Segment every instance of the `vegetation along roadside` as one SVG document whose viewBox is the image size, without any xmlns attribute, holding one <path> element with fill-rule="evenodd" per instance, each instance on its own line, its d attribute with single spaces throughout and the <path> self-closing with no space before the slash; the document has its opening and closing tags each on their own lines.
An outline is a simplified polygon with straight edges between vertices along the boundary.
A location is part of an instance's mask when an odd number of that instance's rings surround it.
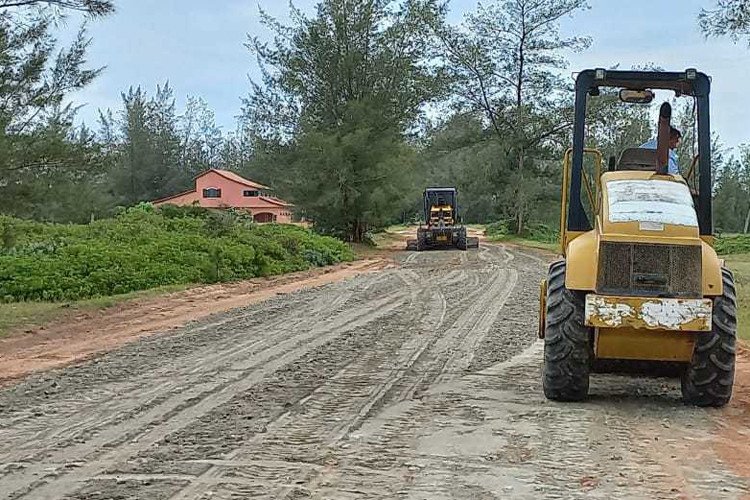
<svg viewBox="0 0 750 500">
<path fill-rule="evenodd" d="M 287 273 L 354 260 L 354 254 L 350 246 L 334 238 L 320 235 L 296 226 L 257 225 L 241 214 L 229 212 L 216 213 L 204 209 L 169 207 L 155 209 L 148 203 L 123 211 L 114 217 L 85 225 L 40 223 L 3 216 L 0 220 L 2 243 L 0 250 L 0 299 L 9 313 L 3 323 L 58 309 L 60 303 L 109 297 L 155 289 L 173 290 L 190 284 L 224 282 Z M 50 305 L 33 305 L 40 302 Z"/>
</svg>

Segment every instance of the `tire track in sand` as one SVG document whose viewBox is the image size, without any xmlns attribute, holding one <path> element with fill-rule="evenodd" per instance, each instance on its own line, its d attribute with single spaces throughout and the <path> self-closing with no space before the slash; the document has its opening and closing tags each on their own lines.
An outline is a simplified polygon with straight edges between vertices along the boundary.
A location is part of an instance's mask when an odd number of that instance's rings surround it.
<svg viewBox="0 0 750 500">
<path fill-rule="evenodd" d="M 190 484 L 173 496 L 172 500 L 197 499 L 209 494 L 226 476 L 227 469 L 237 463 L 245 463 L 257 468 L 280 468 L 284 476 L 300 475 L 300 480 L 309 479 L 310 467 L 302 467 L 298 470 L 280 465 L 277 455 L 281 455 L 277 449 L 289 446 L 325 448 L 335 446 L 342 441 L 368 417 L 375 407 L 379 405 L 429 345 L 432 339 L 431 335 L 419 335 L 407 340 L 392 357 L 383 352 L 374 352 L 371 357 L 366 354 L 347 363 L 337 374 L 324 384 L 314 390 L 297 405 L 305 407 L 303 423 L 298 416 L 288 411 L 267 426 L 264 432 L 226 455 L 222 463 L 213 465 L 201 474 L 189 480 Z M 429 331 L 438 331 L 444 319 L 447 305 L 439 287 L 426 286 L 415 271 L 404 269 L 399 272 L 400 277 L 409 288 L 412 301 L 418 307 L 420 302 L 426 306 L 420 323 Z M 249 478 L 241 478 L 235 485 L 270 487 L 274 481 Z M 272 498 L 284 498 L 287 492 L 296 490 L 276 485 Z M 421 296 L 425 298 L 421 301 L 417 299 Z M 264 475 L 274 475 L 266 471 Z"/>
<path fill-rule="evenodd" d="M 348 446 L 347 439 L 361 424 L 373 417 L 374 410 L 386 401 L 390 406 L 412 396 L 416 387 L 440 373 L 435 369 L 417 373 L 413 368 L 418 361 L 423 365 L 437 367 L 446 363 L 448 354 L 455 354 L 450 358 L 456 366 L 464 359 L 461 347 L 466 339 L 462 334 L 478 334 L 469 341 L 471 346 L 478 345 L 497 314 L 487 303 L 496 302 L 499 310 L 515 285 L 515 270 L 497 270 L 490 281 L 473 295 L 464 294 L 464 300 L 471 304 L 465 313 L 447 329 L 442 329 L 448 307 L 440 288 L 455 280 L 455 272 L 445 273 L 445 281 L 428 280 L 412 270 L 404 270 L 401 278 L 412 287 L 412 299 L 419 294 L 427 306 L 413 335 L 405 340 L 395 357 L 383 352 L 378 355 L 395 359 L 388 365 L 375 366 L 363 359 L 348 364 L 327 383 L 312 392 L 304 402 L 305 410 L 302 415 L 289 413 L 269 426 L 264 433 L 240 449 L 235 450 L 196 479 L 172 499 L 196 499 L 216 491 L 216 485 L 226 479 L 224 487 L 232 491 L 231 495 L 250 495 L 265 489 L 270 498 L 284 498 L 311 491 L 310 487 L 290 485 L 316 482 L 316 477 L 324 475 L 321 466 L 310 463 L 311 448 L 336 450 Z M 293 449 L 297 449 L 298 461 L 294 463 L 278 460 Z M 434 350 L 436 342 L 440 347 L 450 343 L 450 348 Z M 276 489 L 268 490 L 268 484 L 280 483 Z M 377 375 L 384 371 L 389 374 L 384 380 Z M 504 253 L 503 262 L 511 260 Z M 415 291 L 421 282 L 422 291 Z M 463 366 L 468 369 L 469 357 Z M 446 331 L 450 342 L 445 342 Z M 480 299 L 472 300 L 476 294 Z"/>
<path fill-rule="evenodd" d="M 120 461 L 136 454 L 230 400 L 234 395 L 247 390 L 275 370 L 317 347 L 348 331 L 374 321 L 400 306 L 406 296 L 402 291 L 392 295 L 351 310 L 337 318 L 320 322 L 298 335 L 285 329 L 270 342 L 267 348 L 254 355 L 236 361 L 231 365 L 232 371 L 225 380 L 212 380 L 197 384 L 187 390 L 174 395 L 156 406 L 119 426 L 106 429 L 87 442 L 61 450 L 59 458 L 50 457 L 52 462 L 70 462 L 70 457 L 86 460 L 104 451 L 105 453 L 79 467 L 57 471 L 51 476 L 48 463 L 37 464 L 24 468 L 22 472 L 3 480 L 3 488 L 9 498 L 29 498 L 38 499 L 57 498 L 76 489 L 79 481 L 100 474 Z M 288 338 L 281 340 L 278 336 L 287 334 Z"/>
</svg>

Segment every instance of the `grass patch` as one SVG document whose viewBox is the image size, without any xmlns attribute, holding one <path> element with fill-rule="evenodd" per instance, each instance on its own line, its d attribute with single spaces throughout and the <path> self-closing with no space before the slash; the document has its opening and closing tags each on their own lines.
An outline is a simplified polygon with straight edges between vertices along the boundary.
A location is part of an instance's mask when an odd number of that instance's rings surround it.
<svg viewBox="0 0 750 500">
<path fill-rule="evenodd" d="M 352 243 L 351 247 L 357 259 L 365 259 L 379 257 L 383 255 L 383 248 L 379 248 L 379 247 L 372 244 L 364 243 Z"/>
<path fill-rule="evenodd" d="M 380 249 L 392 247 L 393 245 L 402 243 L 403 237 L 395 233 L 399 231 L 404 231 L 409 228 L 403 227 L 389 227 L 387 230 L 372 234 L 371 237 L 372 244 L 376 247 Z M 414 229 L 414 233 L 413 238 L 416 238 L 416 229 Z"/>
<path fill-rule="evenodd" d="M 62 315 L 70 312 L 69 308 L 65 304 L 57 303 L 23 302 L 18 303 L 0 304 L 0 338 L 5 336 L 14 328 L 21 325 L 40 326 Z"/>
<path fill-rule="evenodd" d="M 721 255 L 742 254 L 746 254 L 750 253 L 750 235 L 742 234 L 722 234 L 716 238 L 714 246 L 717 252 Z"/>
<path fill-rule="evenodd" d="M 742 340 L 750 341 L 750 253 L 745 253 L 741 254 L 734 254 L 725 256 L 726 265 L 734 274 L 738 295 L 738 335 Z"/>
<path fill-rule="evenodd" d="M 488 241 L 497 242 L 504 242 L 530 248 L 539 249 L 555 253 L 559 253 L 559 243 L 554 243 L 529 239 L 512 235 L 497 235 L 499 236 L 487 237 Z"/>
<path fill-rule="evenodd" d="M 37 301 L 5 303 L 0 303 L 0 338 L 4 337 L 14 329 L 23 326 L 30 328 L 43 326 L 54 321 L 71 318 L 83 313 L 91 312 L 110 307 L 126 302 L 138 299 L 147 299 L 173 292 L 181 291 L 187 289 L 188 285 L 171 285 L 148 290 L 128 293 L 114 296 L 102 297 L 70 302 L 43 302 Z"/>
<path fill-rule="evenodd" d="M 552 252 L 557 252 L 559 248 L 558 232 L 544 225 L 540 224 L 532 225 L 526 233 L 522 235 L 517 235 L 509 231 L 507 223 L 502 221 L 484 225 L 474 225 L 468 226 L 474 229 L 483 231 L 488 241 L 495 242 L 505 242 L 531 248 L 540 249 Z"/>
</svg>

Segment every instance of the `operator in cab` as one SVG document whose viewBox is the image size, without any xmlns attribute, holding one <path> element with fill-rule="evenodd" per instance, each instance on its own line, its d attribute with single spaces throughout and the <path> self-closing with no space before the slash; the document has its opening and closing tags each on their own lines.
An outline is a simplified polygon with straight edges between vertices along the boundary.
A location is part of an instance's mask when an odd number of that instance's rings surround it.
<svg viewBox="0 0 750 500">
<path fill-rule="evenodd" d="M 668 173 L 675 175 L 680 173 L 678 167 L 676 148 L 682 136 L 681 132 L 675 127 L 671 126 L 670 129 L 669 152 Z M 657 149 L 657 139 L 653 138 L 639 146 L 643 149 Z"/>
</svg>

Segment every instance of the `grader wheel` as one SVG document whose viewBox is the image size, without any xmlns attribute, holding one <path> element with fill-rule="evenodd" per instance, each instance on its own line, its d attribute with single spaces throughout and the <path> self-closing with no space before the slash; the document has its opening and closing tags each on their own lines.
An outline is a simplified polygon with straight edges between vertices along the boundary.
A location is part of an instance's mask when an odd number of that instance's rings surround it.
<svg viewBox="0 0 750 500">
<path fill-rule="evenodd" d="M 427 235 L 427 231 L 420 228 L 417 233 L 417 242 L 416 251 L 422 251 L 427 249 L 428 245 Z"/>
<path fill-rule="evenodd" d="M 467 239 L 466 228 L 462 227 L 458 232 L 457 236 L 456 247 L 461 250 L 466 250 L 467 248 Z"/>
</svg>

